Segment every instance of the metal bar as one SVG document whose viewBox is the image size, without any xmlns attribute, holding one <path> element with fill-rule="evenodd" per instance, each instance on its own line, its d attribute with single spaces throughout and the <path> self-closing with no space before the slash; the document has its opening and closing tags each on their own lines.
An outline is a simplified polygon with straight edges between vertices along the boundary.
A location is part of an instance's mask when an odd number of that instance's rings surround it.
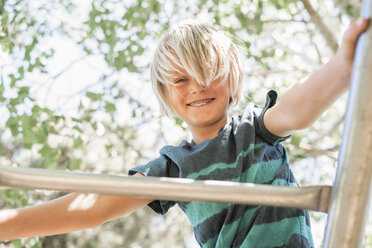
<svg viewBox="0 0 372 248">
<path fill-rule="evenodd" d="M 338 165 L 334 186 L 332 192 L 331 200 L 324 243 L 324 247 L 351 248 L 361 247 L 364 234 L 364 228 L 369 208 L 372 180 L 372 102 L 370 98 L 372 91 L 372 31 L 370 22 L 368 29 L 359 39 L 357 45 L 353 71 L 351 81 L 351 85 L 346 116 L 343 141 L 340 150 Z M 362 8 L 362 17 L 371 18 L 372 8 L 372 0 L 364 0 Z"/>
<path fill-rule="evenodd" d="M 0 187 L 31 189 L 43 189 L 67 192 L 100 193 L 98 194 L 122 195 L 154 199 L 159 199 L 179 201 L 195 201 L 228 202 L 240 204 L 263 205 L 290 207 L 309 209 L 314 211 L 327 212 L 330 196 L 331 186 L 313 186 L 300 188 L 283 186 L 259 185 L 248 183 L 239 183 L 222 181 L 167 178 L 133 177 L 80 173 L 65 171 L 25 168 L 16 168 L 8 166 L 0 166 Z"/>
</svg>

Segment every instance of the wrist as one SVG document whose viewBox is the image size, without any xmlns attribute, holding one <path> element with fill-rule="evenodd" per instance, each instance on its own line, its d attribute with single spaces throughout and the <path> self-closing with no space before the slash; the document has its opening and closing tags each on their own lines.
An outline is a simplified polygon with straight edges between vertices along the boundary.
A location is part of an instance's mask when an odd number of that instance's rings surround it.
<svg viewBox="0 0 372 248">
<path fill-rule="evenodd" d="M 344 57 L 341 50 L 338 50 L 336 54 L 333 57 L 330 62 L 331 66 L 333 67 L 332 72 L 335 73 L 336 80 L 339 84 L 340 86 L 345 88 L 346 89 L 349 87 L 350 83 L 352 68 L 352 62 L 345 61 Z"/>
</svg>

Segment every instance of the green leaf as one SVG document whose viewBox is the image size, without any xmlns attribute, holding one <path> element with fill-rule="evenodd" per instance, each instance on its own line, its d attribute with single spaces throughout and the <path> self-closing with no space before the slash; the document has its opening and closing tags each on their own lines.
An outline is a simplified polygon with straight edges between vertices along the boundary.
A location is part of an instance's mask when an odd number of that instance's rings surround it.
<svg viewBox="0 0 372 248">
<path fill-rule="evenodd" d="M 13 243 L 14 248 L 22 248 L 22 244 L 20 239 L 16 240 L 14 240 Z"/>
<path fill-rule="evenodd" d="M 97 123 L 98 122 L 93 122 L 92 124 L 91 122 L 91 126 L 96 132 L 98 128 Z"/>
<path fill-rule="evenodd" d="M 14 74 L 9 74 L 8 76 L 11 82 L 10 87 L 13 88 L 15 87 L 15 84 L 18 79 L 16 78 Z"/>
<path fill-rule="evenodd" d="M 51 148 L 49 145 L 45 144 L 39 151 L 39 152 L 43 157 L 47 157 L 50 152 Z"/>
<path fill-rule="evenodd" d="M 175 119 L 174 117 L 175 123 L 176 125 L 180 127 L 184 130 L 185 130 L 187 129 L 183 126 L 183 122 L 184 123 L 182 119 L 176 117 Z"/>
<path fill-rule="evenodd" d="M 85 115 L 87 116 L 84 116 L 83 120 L 87 122 L 90 122 L 92 118 L 93 117 L 89 115 Z"/>
<path fill-rule="evenodd" d="M 18 68 L 18 73 L 20 74 L 21 78 L 24 78 L 24 67 L 22 66 Z"/>
<path fill-rule="evenodd" d="M 74 139 L 74 148 L 81 150 L 83 147 L 84 143 L 82 139 L 80 138 L 82 137 L 77 137 L 79 138 Z"/>
<path fill-rule="evenodd" d="M 86 95 L 87 97 L 93 101 L 96 101 L 101 100 L 104 95 L 103 93 L 100 94 L 91 92 L 87 92 Z"/>
<path fill-rule="evenodd" d="M 80 119 L 75 118 L 71 118 L 71 120 L 78 123 L 82 123 L 82 120 Z"/>
<path fill-rule="evenodd" d="M 112 113 L 116 111 L 116 106 L 114 104 L 107 102 L 105 104 L 105 111 L 109 113 Z"/>
<path fill-rule="evenodd" d="M 74 129 L 80 133 L 83 133 L 83 131 L 80 127 L 75 125 L 73 128 Z"/>
<path fill-rule="evenodd" d="M 37 139 L 34 132 L 33 131 L 29 129 L 25 129 L 24 131 L 23 129 L 23 144 L 26 149 L 31 149 L 33 145 L 33 144 L 37 142 Z"/>
<path fill-rule="evenodd" d="M 17 97 L 15 98 L 11 98 L 9 102 L 9 103 L 12 107 L 16 107 L 14 106 L 21 104 L 23 102 L 23 98 L 21 97 Z"/>
<path fill-rule="evenodd" d="M 10 116 L 6 123 L 6 125 L 9 129 L 10 128 L 12 135 L 13 136 L 17 136 L 19 132 L 19 117 L 14 117 Z"/>
<path fill-rule="evenodd" d="M 297 154 L 295 157 L 299 159 L 304 159 L 308 157 L 303 154 Z"/>
<path fill-rule="evenodd" d="M 157 1 L 155 1 L 153 5 L 153 8 L 152 9 L 155 14 L 159 14 L 160 10 L 161 10 L 161 6 L 159 2 Z"/>
<path fill-rule="evenodd" d="M 53 114 L 53 111 L 47 108 L 42 108 L 42 111 L 46 114 L 50 116 Z"/>
<path fill-rule="evenodd" d="M 113 146 L 113 144 L 108 144 L 110 145 L 105 145 L 106 152 L 110 152 L 112 150 Z"/>
<path fill-rule="evenodd" d="M 80 169 L 82 163 L 82 159 L 74 159 L 71 161 L 70 168 L 71 170 L 75 170 Z"/>
<path fill-rule="evenodd" d="M 5 0 L 0 0 L 0 17 L 4 12 Z"/>
<path fill-rule="evenodd" d="M 78 107 L 78 109 L 79 111 L 83 109 L 84 109 L 84 106 L 81 100 Z"/>
<path fill-rule="evenodd" d="M 302 139 L 302 137 L 298 135 L 292 135 L 291 140 L 291 142 L 290 143 L 297 147 L 299 146 Z"/>
<path fill-rule="evenodd" d="M 2 96 L 5 90 L 4 86 L 4 82 L 1 82 L 0 87 L 0 96 Z"/>
<path fill-rule="evenodd" d="M 48 133 L 47 124 L 44 120 L 41 124 L 43 134 L 46 136 L 48 136 Z"/>
<path fill-rule="evenodd" d="M 41 109 L 38 105 L 34 105 L 32 109 L 32 113 L 35 114 L 39 113 Z"/>
<path fill-rule="evenodd" d="M 35 134 L 36 143 L 43 144 L 45 144 L 47 141 L 48 134 L 44 132 L 44 131 L 43 127 L 42 129 L 37 129 L 39 130 L 35 131 L 34 136 Z"/>
<path fill-rule="evenodd" d="M 45 167 L 50 168 L 56 168 L 56 161 L 59 157 L 59 151 L 57 148 L 53 148 L 48 145 L 49 144 L 44 144 L 44 146 L 39 150 L 39 154 L 41 154 L 44 159 L 44 163 Z"/>
<path fill-rule="evenodd" d="M 36 119 L 31 116 L 29 116 L 25 115 L 21 117 L 21 123 L 23 131 L 27 130 L 25 129 L 30 129 L 36 125 Z"/>
</svg>

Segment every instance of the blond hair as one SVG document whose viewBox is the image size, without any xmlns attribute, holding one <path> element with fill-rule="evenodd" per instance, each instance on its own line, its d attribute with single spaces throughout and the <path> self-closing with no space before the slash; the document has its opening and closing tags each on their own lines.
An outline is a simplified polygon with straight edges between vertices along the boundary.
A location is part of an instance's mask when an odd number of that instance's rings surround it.
<svg viewBox="0 0 372 248">
<path fill-rule="evenodd" d="M 154 56 L 150 69 L 152 86 L 160 104 L 162 111 L 168 115 L 176 115 L 175 111 L 168 97 L 169 93 L 168 89 L 169 85 L 175 85 L 172 81 L 172 74 L 185 72 L 191 76 L 202 86 L 208 87 L 213 80 L 217 79 L 221 79 L 221 84 L 227 83 L 230 91 L 231 97 L 229 106 L 235 105 L 239 102 L 242 83 L 242 72 L 236 45 L 222 31 L 218 31 L 211 26 L 195 20 L 188 20 L 171 30 L 161 39 Z"/>
</svg>

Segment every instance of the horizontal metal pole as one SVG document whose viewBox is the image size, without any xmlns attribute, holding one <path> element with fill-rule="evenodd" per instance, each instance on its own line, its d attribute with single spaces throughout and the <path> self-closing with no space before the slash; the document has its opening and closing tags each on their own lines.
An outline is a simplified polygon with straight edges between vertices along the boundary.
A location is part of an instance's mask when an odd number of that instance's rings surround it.
<svg viewBox="0 0 372 248">
<path fill-rule="evenodd" d="M 296 187 L 282 186 L 260 185 L 248 183 L 239 183 L 222 181 L 204 180 L 198 180 L 177 178 L 133 177 L 74 172 L 42 169 L 26 168 L 17 168 L 0 165 L 0 187 L 23 189 L 36 189 L 55 190 L 65 192 L 75 192 L 130 196 L 134 197 L 180 201 L 197 201 L 220 202 L 227 202 L 239 204 L 264 205 L 300 208 L 323 212 L 327 212 L 330 198 L 331 186 L 322 186 Z"/>
</svg>

